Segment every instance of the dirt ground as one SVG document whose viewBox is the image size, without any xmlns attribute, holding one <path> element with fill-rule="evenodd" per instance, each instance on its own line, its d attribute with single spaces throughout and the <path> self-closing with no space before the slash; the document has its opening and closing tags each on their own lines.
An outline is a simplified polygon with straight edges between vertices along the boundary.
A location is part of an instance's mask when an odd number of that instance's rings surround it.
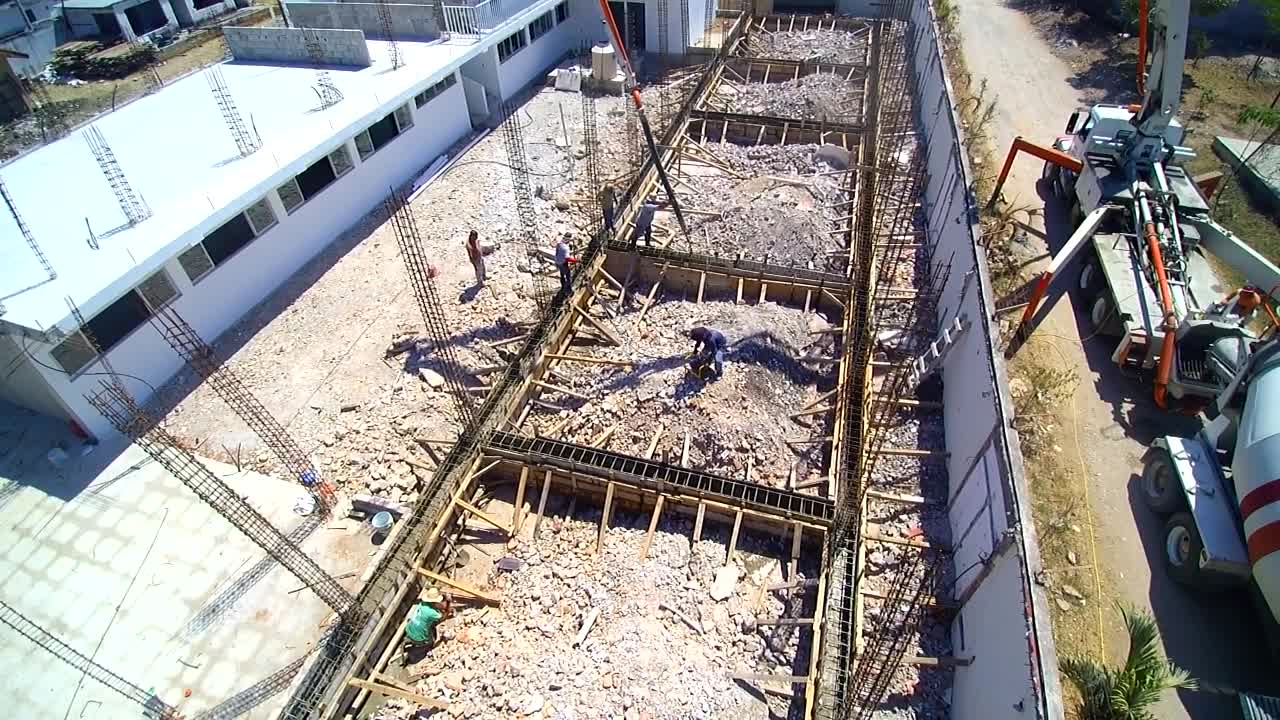
<svg viewBox="0 0 1280 720">
<path fill-rule="evenodd" d="M 1260 631 L 1253 610 L 1239 593 L 1199 596 L 1172 583 L 1162 568 L 1162 522 L 1147 509 L 1136 492 L 1143 454 L 1154 436 L 1194 430 L 1154 407 L 1148 382 L 1125 376 L 1109 359 L 1110 349 L 1103 340 L 1080 341 L 1089 335 L 1087 320 L 1076 312 L 1070 297 L 1064 295 L 1010 368 L 1015 378 L 1035 366 L 1075 375 L 1079 380 L 1044 417 L 1022 420 L 1050 426 L 1044 454 L 1028 468 L 1028 481 L 1037 497 L 1037 527 L 1045 541 L 1045 574 L 1054 598 L 1054 622 L 1058 656 L 1104 655 L 1110 662 L 1121 662 L 1126 649 L 1111 606 L 1116 600 L 1150 611 L 1159 623 L 1167 656 L 1209 685 L 1275 691 L 1264 669 L 1270 666 L 1256 640 Z M 1073 53 L 1077 48 L 1059 36 L 1042 34 L 1045 19 L 995 0 L 976 0 L 961 6 L 958 27 L 974 93 L 985 81 L 988 97 L 999 98 L 987 132 L 1001 158 L 1013 136 L 1048 140 L 1062 130 L 1069 112 L 1098 98 L 1099 79 L 1132 77 L 1132 62 L 1111 56 L 1104 65 Z M 1028 275 L 1044 266 L 1046 247 L 1056 251 L 1068 234 L 1065 208 L 1043 200 L 1036 187 L 1041 164 L 1026 160 L 1016 166 L 1004 194 L 1011 204 L 1035 207 L 1020 255 L 1029 262 Z M 1167 694 L 1153 710 L 1156 716 L 1170 720 L 1234 717 L 1234 698 L 1226 695 L 1187 691 Z M 1053 488 L 1037 487 L 1038 471 L 1048 465 L 1057 467 L 1065 485 Z M 1114 79 L 1124 101 L 1133 101 L 1132 85 Z M 1079 590 L 1084 601 L 1071 599 L 1062 592 L 1066 585 Z M 1056 492 L 1057 503 L 1047 506 L 1039 498 Z"/>
</svg>

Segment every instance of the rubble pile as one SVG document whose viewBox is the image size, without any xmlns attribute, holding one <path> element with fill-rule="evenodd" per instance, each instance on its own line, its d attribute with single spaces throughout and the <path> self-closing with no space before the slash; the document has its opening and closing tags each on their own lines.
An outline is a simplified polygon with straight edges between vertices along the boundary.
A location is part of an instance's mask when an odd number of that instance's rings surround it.
<svg viewBox="0 0 1280 720">
<path fill-rule="evenodd" d="M 616 507 L 600 555 L 594 554 L 601 512 L 598 506 L 566 518 L 568 498 L 553 498 L 538 539 L 519 542 L 503 562 L 519 567 L 511 572 L 490 569 L 484 589 L 502 597 L 501 608 L 467 609 L 440 624 L 437 644 L 425 658 L 400 670 L 417 691 L 452 704 L 451 716 L 469 718 L 681 719 L 802 717 L 803 693 L 792 699 L 753 692 L 727 677 L 729 673 L 807 675 L 812 632 L 792 626 L 757 625 L 757 617 L 812 617 L 816 598 L 811 588 L 764 592 L 766 584 L 782 582 L 783 541 L 741 533 L 734 560 L 725 566 L 729 528 L 708 521 L 701 541 L 691 548 L 692 520 L 666 511 L 644 559 L 640 559 L 649 517 Z M 816 578 L 816 562 L 802 560 L 799 578 Z"/>
<path fill-rule="evenodd" d="M 806 75 L 794 80 L 766 83 L 727 84 L 721 88 L 720 95 L 728 100 L 728 112 L 832 122 L 853 122 L 862 116 L 862 94 L 856 85 L 836 75 L 823 73 Z"/>
<path fill-rule="evenodd" d="M 690 436 L 689 466 L 738 479 L 744 477 L 750 459 L 753 481 L 779 487 L 785 485 L 794 464 L 797 481 L 822 475 L 826 461 L 823 443 L 787 443 L 829 434 L 826 416 L 805 418 L 798 422 L 787 419 L 834 385 L 834 364 L 807 360 L 835 355 L 833 334 L 811 334 L 831 327 L 824 317 L 768 302 L 756 305 L 736 305 L 730 302 L 665 302 L 661 296 L 640 326 L 636 309 L 612 321 L 626 347 L 577 347 L 573 352 L 634 362 L 633 368 L 584 364 L 572 366 L 572 374 L 551 379 L 593 399 L 575 408 L 562 436 L 586 444 L 610 427 L 616 428 L 607 448 L 643 456 L 658 426 L 664 429 L 655 455 L 679 463 L 686 433 Z M 728 338 L 724 378 L 705 383 L 690 374 L 687 364 L 692 345 L 686 332 L 697 325 L 719 329 Z M 543 410 L 534 415 L 543 431 L 558 424 L 566 415 Z M 564 396 L 547 392 L 544 399 L 569 406 Z"/>
<path fill-rule="evenodd" d="M 802 61 L 850 64 L 865 64 L 868 40 L 867 33 L 855 33 L 844 30 L 811 30 L 770 31 L 758 35 L 759 51 L 754 54 L 760 57 Z"/>
</svg>

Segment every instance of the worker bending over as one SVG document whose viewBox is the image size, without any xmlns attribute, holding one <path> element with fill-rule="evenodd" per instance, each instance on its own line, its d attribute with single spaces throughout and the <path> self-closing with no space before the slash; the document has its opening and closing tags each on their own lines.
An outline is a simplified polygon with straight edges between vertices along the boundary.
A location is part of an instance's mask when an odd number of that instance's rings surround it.
<svg viewBox="0 0 1280 720">
<path fill-rule="evenodd" d="M 635 222 L 635 231 L 632 242 L 633 246 L 637 244 L 642 236 L 647 244 L 652 242 L 652 225 L 656 211 L 661 208 L 666 207 L 669 203 L 665 201 L 659 202 L 649 197 L 641 206 L 637 214 Z"/>
<path fill-rule="evenodd" d="M 689 335 L 694 342 L 693 351 L 695 355 L 692 365 L 696 370 L 705 367 L 709 364 L 713 364 L 715 377 L 719 379 L 723 374 L 723 368 L 724 354 L 727 347 L 727 340 L 723 333 L 715 329 L 699 326 L 690 330 Z"/>
<path fill-rule="evenodd" d="M 569 235 L 567 232 L 557 243 L 555 249 L 555 263 L 559 272 L 562 294 L 567 298 L 571 293 L 571 285 L 570 264 L 577 263 L 578 259 L 572 255 L 568 241 Z"/>
<path fill-rule="evenodd" d="M 436 626 L 450 611 L 450 606 L 438 588 L 432 586 L 424 589 L 419 596 L 419 600 L 410 611 L 405 630 L 406 643 L 409 649 L 428 649 L 433 646 L 436 638 Z"/>
</svg>

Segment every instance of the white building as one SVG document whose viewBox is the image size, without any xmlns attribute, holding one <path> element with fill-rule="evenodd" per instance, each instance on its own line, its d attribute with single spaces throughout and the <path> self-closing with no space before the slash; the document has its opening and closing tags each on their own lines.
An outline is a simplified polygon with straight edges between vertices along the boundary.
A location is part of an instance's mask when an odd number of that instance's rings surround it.
<svg viewBox="0 0 1280 720">
<path fill-rule="evenodd" d="M 594 0 L 542 0 L 492 20 L 493 29 L 444 41 L 397 41 L 406 65 L 390 72 L 386 42 L 367 40 L 367 67 L 334 68 L 329 74 L 346 99 L 326 110 L 316 111 L 315 70 L 300 63 L 227 62 L 218 66 L 246 124 L 261 137 L 262 148 L 241 158 L 202 71 L 125 106 L 93 123 L 107 140 L 130 185 L 152 210 L 152 216 L 131 226 L 80 131 L 0 167 L 17 208 L 57 275 L 50 279 L 7 213 L 0 219 L 0 369 L 0 396 L 18 405 L 74 422 L 95 436 L 114 432 L 83 397 L 97 388 L 105 368 L 81 334 L 70 305 L 75 303 L 111 364 L 141 401 L 179 370 L 182 362 L 148 321 L 153 307 L 169 302 L 205 338 L 217 337 L 382 200 L 389 186 L 409 181 L 489 115 L 489 109 L 539 78 L 568 52 L 603 38 L 605 32 Z M 701 17 L 690 25 L 701 36 Z M 345 38 L 354 30 L 329 30 Z M 298 30 L 254 29 L 287 34 Z"/>
</svg>

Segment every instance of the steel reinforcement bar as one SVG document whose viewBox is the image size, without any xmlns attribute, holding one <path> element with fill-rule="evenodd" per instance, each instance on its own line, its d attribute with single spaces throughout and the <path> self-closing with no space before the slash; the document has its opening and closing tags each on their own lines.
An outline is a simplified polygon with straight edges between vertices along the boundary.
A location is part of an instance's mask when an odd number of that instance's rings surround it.
<svg viewBox="0 0 1280 720">
<path fill-rule="evenodd" d="M 567 321 L 569 299 L 557 297 L 552 300 L 503 375 L 495 379 L 493 388 L 475 415 L 470 432 L 463 434 L 437 469 L 422 496 L 393 538 L 379 563 L 356 597 L 354 613 L 317 646 L 315 659 L 299 681 L 280 716 L 289 720 L 312 718 L 340 709 L 345 677 L 361 653 L 377 641 L 386 614 L 396 612 L 401 589 L 412 579 L 418 558 L 429 549 L 425 545 L 430 529 L 447 509 L 451 495 L 463 481 L 467 468 L 498 427 L 508 419 L 519 398 L 516 391 L 532 371 L 546 339 L 561 322 Z M 717 64 L 722 63 L 742 26 L 740 22 L 686 101 L 681 112 L 687 114 L 704 92 Z M 593 269 L 605 250 L 605 232 L 596 234 L 580 257 L 575 279 Z M 619 206 L 633 212 L 637 206 L 636 190 L 654 166 L 652 158 L 646 160 Z M 681 123 L 674 121 L 660 142 L 668 146 Z"/>
<path fill-rule="evenodd" d="M 632 248 L 628 242 L 614 239 L 608 242 L 605 248 L 611 252 L 633 252 L 642 258 L 651 259 L 675 266 L 699 270 L 717 271 L 774 282 L 787 282 L 791 281 L 810 284 L 835 293 L 849 292 L 851 286 L 844 274 L 827 272 L 798 266 L 780 265 L 741 258 L 715 256 L 664 248 L 639 246 Z"/>
<path fill-rule="evenodd" d="M 568 442 L 544 438 L 535 438 L 504 432 L 494 432 L 485 447 L 485 453 L 504 458 L 555 467 L 566 471 L 604 478 L 656 491 L 666 488 L 677 488 L 687 494 L 759 511 L 776 516 L 822 526 L 829 526 L 835 515 L 834 504 L 828 499 L 775 488 L 755 483 L 731 479 L 692 469 Z"/>
</svg>

